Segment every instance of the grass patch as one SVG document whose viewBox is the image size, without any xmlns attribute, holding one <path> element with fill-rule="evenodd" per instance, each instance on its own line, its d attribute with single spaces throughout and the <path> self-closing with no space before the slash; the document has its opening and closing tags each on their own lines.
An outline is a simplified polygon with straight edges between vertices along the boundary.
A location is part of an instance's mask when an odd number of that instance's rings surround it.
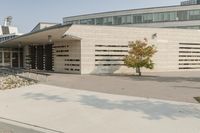
<svg viewBox="0 0 200 133">
<path fill-rule="evenodd" d="M 200 97 L 194 97 L 194 99 L 200 103 Z"/>
</svg>

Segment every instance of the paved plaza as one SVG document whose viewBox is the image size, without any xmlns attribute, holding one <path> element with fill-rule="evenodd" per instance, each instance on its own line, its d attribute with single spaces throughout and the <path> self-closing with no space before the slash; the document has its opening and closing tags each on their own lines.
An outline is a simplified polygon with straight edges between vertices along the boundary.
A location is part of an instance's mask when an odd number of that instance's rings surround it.
<svg viewBox="0 0 200 133">
<path fill-rule="evenodd" d="M 200 133 L 200 105 L 195 101 L 193 97 L 200 96 L 200 72 L 169 72 L 167 73 L 144 73 L 143 77 L 122 75 L 81 75 L 65 74 L 51 73 L 47 80 L 45 76 L 40 75 L 28 74 L 28 75 L 32 78 L 37 77 L 41 82 L 37 84 L 26 87 L 16 88 L 18 89 L 5 90 L 0 92 L 0 132 L 19 133 L 72 133 L 92 132 L 97 133 L 109 133 L 113 132 L 117 133 L 128 132 L 136 132 L 147 133 L 151 132 L 156 133 L 189 133 Z M 27 74 L 23 74 L 25 77 Z"/>
<path fill-rule="evenodd" d="M 22 126 L 39 131 L 49 133 L 94 133 L 118 133 L 129 132 L 152 133 L 200 133 L 200 105 L 191 103 L 177 102 L 168 101 L 152 99 L 109 94 L 87 91 L 58 87 L 40 84 L 32 85 L 32 86 L 9 90 L 1 91 L 0 96 L 0 121 L 13 124 L 18 126 Z"/>
<path fill-rule="evenodd" d="M 162 99 L 166 100 L 179 101 L 197 103 L 193 97 L 197 97 L 200 96 L 200 72 L 168 72 L 164 73 L 144 73 L 144 77 L 132 76 L 125 76 L 127 75 L 122 76 L 110 75 L 111 76 L 105 75 L 84 75 L 62 74 L 53 74 L 49 77 L 47 83 L 45 80 L 44 84 L 46 84 L 64 87 L 85 90 L 94 91 L 107 93 L 141 97 L 150 98 Z"/>
<path fill-rule="evenodd" d="M 43 133 L 45 132 L 41 132 L 26 128 L 14 125 L 1 122 L 0 123 L 0 133 Z"/>
</svg>

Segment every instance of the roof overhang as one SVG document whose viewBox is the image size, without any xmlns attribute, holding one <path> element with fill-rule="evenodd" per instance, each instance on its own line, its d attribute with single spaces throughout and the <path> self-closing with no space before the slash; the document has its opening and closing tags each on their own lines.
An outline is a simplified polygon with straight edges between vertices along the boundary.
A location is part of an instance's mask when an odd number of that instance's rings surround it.
<svg viewBox="0 0 200 133">
<path fill-rule="evenodd" d="M 80 38 L 73 36 L 65 34 L 66 32 L 72 25 L 58 25 L 54 26 L 40 30 L 35 32 L 31 32 L 27 34 L 22 35 L 7 41 L 0 43 L 0 47 L 15 47 L 27 45 L 33 44 L 38 45 L 43 44 L 49 44 L 49 36 L 51 36 L 52 43 L 53 42 L 55 42 L 69 40 L 80 40 Z"/>
</svg>

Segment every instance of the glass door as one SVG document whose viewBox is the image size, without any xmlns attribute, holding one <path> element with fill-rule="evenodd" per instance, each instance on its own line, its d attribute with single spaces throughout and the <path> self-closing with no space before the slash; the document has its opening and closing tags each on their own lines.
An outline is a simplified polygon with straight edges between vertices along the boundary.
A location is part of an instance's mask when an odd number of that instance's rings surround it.
<svg viewBox="0 0 200 133">
<path fill-rule="evenodd" d="M 4 66 L 8 66 L 8 68 L 11 64 L 11 56 L 10 52 L 4 52 Z"/>
<path fill-rule="evenodd" d="M 18 52 L 13 52 L 12 55 L 12 67 L 18 67 L 19 63 L 18 64 L 19 57 L 18 56 Z"/>
<path fill-rule="evenodd" d="M 3 66 L 3 58 L 2 60 L 3 56 L 3 54 L 0 50 L 0 66 Z"/>
</svg>

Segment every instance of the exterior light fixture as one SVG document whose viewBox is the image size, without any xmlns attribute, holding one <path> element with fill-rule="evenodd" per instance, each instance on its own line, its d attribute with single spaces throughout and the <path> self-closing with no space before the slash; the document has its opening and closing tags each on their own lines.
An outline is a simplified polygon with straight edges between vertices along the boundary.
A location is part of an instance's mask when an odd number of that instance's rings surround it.
<svg viewBox="0 0 200 133">
<path fill-rule="evenodd" d="M 21 48 L 22 44 L 21 41 L 18 45 L 18 48 Z"/>
<path fill-rule="evenodd" d="M 52 36 L 50 35 L 48 35 L 48 43 L 52 43 Z"/>
<path fill-rule="evenodd" d="M 155 33 L 152 35 L 152 39 L 158 38 L 157 37 L 157 33 Z"/>
</svg>

